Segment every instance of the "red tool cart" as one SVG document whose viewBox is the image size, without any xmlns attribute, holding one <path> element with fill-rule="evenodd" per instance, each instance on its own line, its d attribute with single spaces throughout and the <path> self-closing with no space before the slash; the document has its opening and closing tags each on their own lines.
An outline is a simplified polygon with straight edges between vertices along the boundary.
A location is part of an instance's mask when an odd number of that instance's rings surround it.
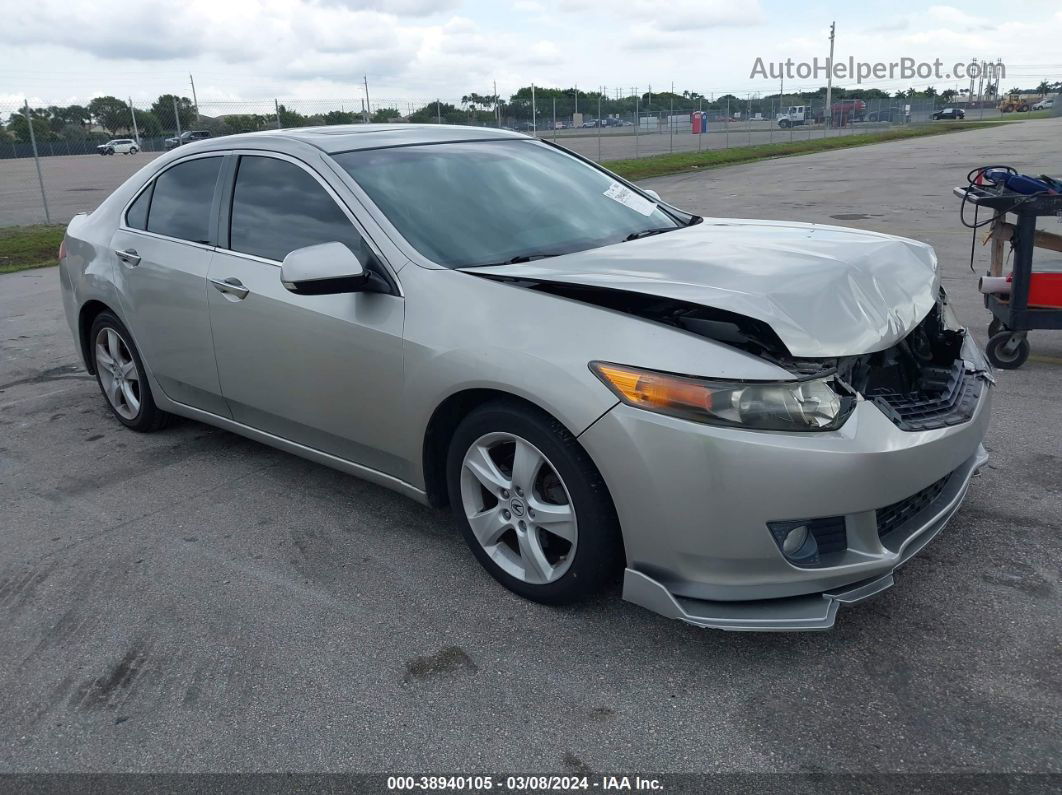
<svg viewBox="0 0 1062 795">
<path fill-rule="evenodd" d="M 1056 192 L 1022 193 L 1013 191 L 1001 184 L 977 184 L 972 179 L 970 186 L 954 188 L 955 195 L 977 207 L 991 210 L 993 215 L 981 223 L 965 224 L 974 228 L 987 225 L 991 229 L 984 242 L 991 242 L 991 264 L 988 274 L 980 283 L 986 305 L 993 317 L 988 329 L 990 338 L 985 352 L 992 364 L 1000 369 L 1016 369 L 1025 362 L 1029 354 L 1028 331 L 1035 329 L 1062 329 L 1062 273 L 1037 273 L 1033 271 L 1033 254 L 1036 247 L 1062 252 L 1062 235 L 1036 230 L 1037 218 L 1055 216 L 1062 220 L 1062 194 Z M 1013 246 L 1013 261 L 1010 275 L 1003 274 L 1007 242 Z M 1007 222 L 1008 215 L 1014 216 L 1015 223 Z"/>
</svg>

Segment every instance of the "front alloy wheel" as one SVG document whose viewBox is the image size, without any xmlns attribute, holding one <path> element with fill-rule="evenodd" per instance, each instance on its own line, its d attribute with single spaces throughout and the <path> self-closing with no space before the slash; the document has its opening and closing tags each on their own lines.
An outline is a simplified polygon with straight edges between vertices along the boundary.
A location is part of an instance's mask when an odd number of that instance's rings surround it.
<svg viewBox="0 0 1062 795">
<path fill-rule="evenodd" d="M 567 604 L 597 592 L 622 571 L 623 553 L 617 518 L 607 487 L 591 458 L 563 424 L 535 407 L 501 398 L 474 409 L 456 428 L 449 447 L 446 467 L 449 501 L 464 538 L 477 559 L 498 582 L 525 598 L 548 604 Z"/>
<path fill-rule="evenodd" d="M 570 495 L 562 479 L 543 453 L 527 440 L 508 432 L 493 432 L 478 438 L 464 455 L 461 474 L 462 507 L 474 535 L 491 560 L 512 577 L 526 583 L 538 585 L 554 582 L 564 575 L 574 558 L 578 541 L 578 526 Z"/>
</svg>

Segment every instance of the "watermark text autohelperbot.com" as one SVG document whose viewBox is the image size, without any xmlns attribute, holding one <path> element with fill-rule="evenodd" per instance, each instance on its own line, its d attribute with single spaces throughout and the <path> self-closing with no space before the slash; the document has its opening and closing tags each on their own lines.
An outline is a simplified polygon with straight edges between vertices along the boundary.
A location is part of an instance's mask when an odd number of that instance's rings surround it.
<svg viewBox="0 0 1062 795">
<path fill-rule="evenodd" d="M 796 61 L 791 58 L 781 61 L 767 61 L 757 56 L 750 73 L 750 79 L 793 80 L 826 79 L 831 72 L 835 80 L 855 80 L 857 84 L 867 80 L 978 80 L 982 78 L 993 81 L 1006 77 L 1006 68 L 1002 62 L 956 62 L 948 68 L 940 58 L 931 61 L 921 61 L 906 57 L 891 62 L 876 62 L 856 61 L 854 57 L 843 59 L 815 58 L 810 61 Z"/>
</svg>

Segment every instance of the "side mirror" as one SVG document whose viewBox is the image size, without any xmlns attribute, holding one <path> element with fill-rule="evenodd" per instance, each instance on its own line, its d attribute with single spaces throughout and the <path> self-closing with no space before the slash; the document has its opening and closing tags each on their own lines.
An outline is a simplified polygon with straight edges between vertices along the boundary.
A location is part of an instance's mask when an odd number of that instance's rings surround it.
<svg viewBox="0 0 1062 795">
<path fill-rule="evenodd" d="M 649 196 L 653 199 L 658 202 L 662 201 L 661 198 L 657 192 L 651 189 L 643 189 L 643 192 Z"/>
<path fill-rule="evenodd" d="M 371 274 L 362 262 L 344 243 L 330 242 L 297 249 L 286 255 L 281 267 L 281 280 L 284 287 L 294 293 L 302 295 L 320 295 L 345 293 L 362 291 L 369 283 Z"/>
</svg>

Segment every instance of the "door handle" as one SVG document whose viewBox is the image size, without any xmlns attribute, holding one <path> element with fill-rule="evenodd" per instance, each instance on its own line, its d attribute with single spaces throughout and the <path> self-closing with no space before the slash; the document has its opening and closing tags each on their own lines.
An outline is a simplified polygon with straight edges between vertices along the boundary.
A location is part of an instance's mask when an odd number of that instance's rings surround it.
<svg viewBox="0 0 1062 795">
<path fill-rule="evenodd" d="M 115 250 L 115 254 L 121 262 L 132 267 L 138 266 L 141 262 L 141 258 L 136 250 L 131 248 L 124 250 Z"/>
<path fill-rule="evenodd" d="M 221 292 L 228 295 L 232 295 L 241 300 L 245 298 L 249 293 L 249 289 L 245 287 L 238 279 L 231 277 L 223 280 L 221 279 L 210 278 L 209 280 L 212 285 Z"/>
</svg>

